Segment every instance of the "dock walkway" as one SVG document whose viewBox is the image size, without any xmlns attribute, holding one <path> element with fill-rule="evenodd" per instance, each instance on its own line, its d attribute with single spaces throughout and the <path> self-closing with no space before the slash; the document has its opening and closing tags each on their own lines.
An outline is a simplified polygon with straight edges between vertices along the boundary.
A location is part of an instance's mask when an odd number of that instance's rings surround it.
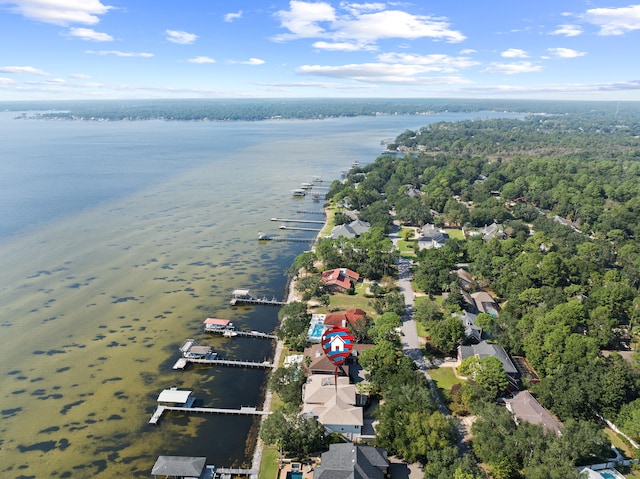
<svg viewBox="0 0 640 479">
<path fill-rule="evenodd" d="M 277 336 L 272 334 L 256 331 L 249 331 L 239 330 L 233 329 L 234 336 L 244 337 L 248 337 L 266 339 L 277 339 Z M 225 329 L 207 329 L 206 332 L 216 334 L 224 335 Z"/>
<path fill-rule="evenodd" d="M 266 305 L 271 306 L 281 306 L 285 304 L 285 302 L 274 299 L 270 300 L 265 298 L 259 299 L 261 298 L 243 298 L 233 297 L 230 302 L 231 305 L 244 304 Z"/>
<path fill-rule="evenodd" d="M 150 424 L 157 424 L 165 411 L 171 411 L 191 413 L 229 414 L 230 415 L 256 415 L 263 416 L 269 414 L 267 411 L 262 411 L 252 407 L 242 407 L 238 409 L 202 407 L 192 407 L 168 406 L 159 405 L 156 409 L 148 422 Z"/>
<path fill-rule="evenodd" d="M 275 221 L 285 223 L 297 223 L 318 224 L 323 224 L 326 222 L 323 220 L 315 220 L 297 219 L 283 218 L 273 217 L 272 216 L 271 221 Z"/>
<path fill-rule="evenodd" d="M 258 236 L 258 240 L 261 241 L 284 242 L 312 243 L 317 239 L 315 238 L 295 238 L 285 237 L 271 236 L 260 233 Z"/>
<path fill-rule="evenodd" d="M 173 369 L 184 369 L 190 363 L 204 364 L 214 366 L 224 366 L 250 368 L 262 368 L 266 369 L 275 367 L 273 363 L 266 361 L 261 362 L 257 361 L 228 360 L 218 359 L 207 359 L 185 358 L 181 358 L 174 364 Z"/>
</svg>

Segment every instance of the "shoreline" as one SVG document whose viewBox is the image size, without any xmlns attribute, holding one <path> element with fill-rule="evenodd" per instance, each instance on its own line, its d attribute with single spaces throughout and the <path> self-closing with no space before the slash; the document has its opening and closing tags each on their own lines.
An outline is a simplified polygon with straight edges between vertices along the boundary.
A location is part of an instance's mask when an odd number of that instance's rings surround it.
<svg viewBox="0 0 640 479">
<path fill-rule="evenodd" d="M 251 476 L 251 479 L 255 479 L 259 476 L 263 450 L 265 446 L 259 436 L 260 429 L 264 420 L 266 419 L 267 415 L 264 415 L 260 421 L 260 426 L 258 430 L 256 443 L 252 460 L 252 469 L 256 474 Z M 288 281 L 287 294 L 285 303 L 288 304 L 301 299 L 300 295 L 295 291 L 296 279 L 292 278 Z M 280 361 L 284 348 L 284 342 L 278 338 L 274 354 L 273 363 L 277 367 Z M 265 398 L 262 409 L 264 411 L 271 411 L 272 393 L 267 385 L 265 394 Z M 329 221 L 329 216 L 327 213 L 327 208 L 323 207 L 325 214 L 325 222 L 322 228 L 318 233 L 311 248 L 311 251 L 315 250 L 315 247 L 322 233 L 328 225 Z"/>
</svg>

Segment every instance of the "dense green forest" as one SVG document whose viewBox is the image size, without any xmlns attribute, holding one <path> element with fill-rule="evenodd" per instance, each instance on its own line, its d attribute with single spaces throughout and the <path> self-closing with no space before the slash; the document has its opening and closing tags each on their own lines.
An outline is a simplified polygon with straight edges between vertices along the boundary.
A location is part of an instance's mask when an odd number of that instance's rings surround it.
<svg viewBox="0 0 640 479">
<path fill-rule="evenodd" d="M 500 315 L 480 317 L 485 332 L 512 355 L 524 356 L 539 374 L 540 382 L 521 384 L 565 424 L 562 437 L 544 433 L 540 426 L 516 425 L 503 409 L 494 406 L 498 390 L 480 382 L 468 381 L 453 400 L 456 409 L 477 414 L 472 453 L 488 466 L 493 477 L 577 477 L 575 466 L 606 455 L 608 441 L 601 430 L 603 417 L 615 423 L 632 438 L 640 441 L 640 355 L 637 350 L 640 304 L 640 107 L 625 109 L 588 108 L 578 113 L 531 115 L 522 120 L 490 120 L 432 124 L 417 131 L 405 131 L 388 148 L 403 155 L 383 155 L 367 166 L 352 169 L 344 182 L 333 182 L 328 196 L 336 203 L 353 205 L 375 228 L 390 229 L 388 210 L 404 225 L 421 226 L 428 223 L 474 230 L 496 222 L 504 227 L 504 237 L 485 241 L 480 235 L 450 240 L 441 248 L 415 251 L 414 285 L 434 299 L 444 292 L 455 298 L 458 288 L 454 268 L 464 263 L 475 280 L 475 290 L 490 291 L 500 304 Z M 404 376 L 402 389 L 391 379 L 393 371 L 379 372 L 374 360 L 372 378 L 385 378 L 378 386 L 391 407 L 381 409 L 379 441 L 392 453 L 425 462 L 425 477 L 443 477 L 442 470 L 476 476 L 465 455 L 440 443 L 418 443 L 420 436 L 415 427 L 442 431 L 433 438 L 446 442 L 447 430 L 431 424 L 432 402 L 419 417 L 411 400 L 402 406 L 398 401 L 423 393 L 404 391 L 410 383 Z M 444 330 L 451 341 L 442 343 L 441 353 L 448 354 L 464 339 L 461 328 L 452 328 L 449 312 L 461 309 L 461 303 L 450 299 L 441 306 L 432 300 L 418 306 L 415 317 L 433 331 Z"/>
<path fill-rule="evenodd" d="M 0 111 L 31 111 L 35 113 L 23 114 L 24 118 L 115 121 L 122 120 L 147 120 L 151 119 L 193 121 L 209 120 L 222 121 L 282 119 L 317 119 L 339 117 L 409 114 L 424 114 L 448 112 L 502 111 L 557 114 L 587 112 L 595 109 L 612 114 L 629 112 L 635 108 L 633 103 L 617 102 L 562 102 L 523 100 L 424 99 L 227 99 L 185 99 L 181 100 L 116 100 L 0 102 Z"/>
</svg>

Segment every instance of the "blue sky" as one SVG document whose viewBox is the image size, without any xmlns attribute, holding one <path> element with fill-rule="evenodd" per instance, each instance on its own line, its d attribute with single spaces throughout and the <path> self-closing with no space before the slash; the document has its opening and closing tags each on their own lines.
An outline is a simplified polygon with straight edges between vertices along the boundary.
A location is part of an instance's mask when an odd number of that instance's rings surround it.
<svg viewBox="0 0 640 479">
<path fill-rule="evenodd" d="M 489 0 L 439 0 L 368 2 L 285 0 L 0 0 L 0 100 L 139 98 L 390 97 L 509 98 L 640 100 L 640 4 L 611 0 Z"/>
</svg>

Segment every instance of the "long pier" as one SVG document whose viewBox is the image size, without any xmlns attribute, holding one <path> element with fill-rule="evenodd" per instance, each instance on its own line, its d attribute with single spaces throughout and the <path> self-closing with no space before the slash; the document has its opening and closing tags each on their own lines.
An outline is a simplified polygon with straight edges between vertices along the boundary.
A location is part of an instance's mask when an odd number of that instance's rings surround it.
<svg viewBox="0 0 640 479">
<path fill-rule="evenodd" d="M 296 223 L 320 224 L 324 224 L 326 222 L 323 220 L 314 220 L 298 219 L 284 218 L 272 217 L 271 220 L 272 221 Z"/>
<path fill-rule="evenodd" d="M 281 306 L 287 303 L 283 301 L 275 300 L 276 299 L 269 300 L 265 298 L 259 299 L 261 298 L 241 298 L 233 297 L 230 302 L 231 305 L 244 304 L 266 305 L 273 306 Z"/>
<path fill-rule="evenodd" d="M 233 333 L 236 333 L 232 337 L 238 336 L 243 337 L 248 337 L 264 339 L 277 339 L 277 336 L 272 334 L 256 331 L 251 331 L 235 330 L 234 328 Z M 205 331 L 214 334 L 219 334 L 224 335 L 225 330 L 223 329 L 215 330 L 217 329 L 208 329 Z"/>
<path fill-rule="evenodd" d="M 251 469 L 246 469 L 224 468 L 216 468 L 216 474 L 229 477 L 241 475 L 258 476 L 258 471 Z"/>
<path fill-rule="evenodd" d="M 317 232 L 321 231 L 321 229 L 308 228 L 300 227 L 295 227 L 283 225 L 281 225 L 278 229 L 285 230 L 308 231 Z"/>
<path fill-rule="evenodd" d="M 290 242 L 309 243 L 314 242 L 317 238 L 295 238 L 285 237 L 271 236 L 263 234 L 259 234 L 258 241 L 286 242 Z"/>
<path fill-rule="evenodd" d="M 192 407 L 170 406 L 158 405 L 148 422 L 150 424 L 157 424 L 165 411 L 173 411 L 191 413 L 229 414 L 230 415 L 266 415 L 270 413 L 266 411 L 258 410 L 254 407 L 242 407 L 238 409 L 200 407 Z"/>
<path fill-rule="evenodd" d="M 257 361 L 251 361 L 215 359 L 206 359 L 186 358 L 182 357 L 174 364 L 173 368 L 174 370 L 186 368 L 189 363 L 204 364 L 214 366 L 223 366 L 247 368 L 261 368 L 266 369 L 275 367 L 273 363 L 266 361 L 261 362 Z"/>
<path fill-rule="evenodd" d="M 313 211 L 297 210 L 296 213 L 301 214 L 306 214 L 321 215 L 326 216 L 326 213 L 323 211 Z"/>
</svg>

